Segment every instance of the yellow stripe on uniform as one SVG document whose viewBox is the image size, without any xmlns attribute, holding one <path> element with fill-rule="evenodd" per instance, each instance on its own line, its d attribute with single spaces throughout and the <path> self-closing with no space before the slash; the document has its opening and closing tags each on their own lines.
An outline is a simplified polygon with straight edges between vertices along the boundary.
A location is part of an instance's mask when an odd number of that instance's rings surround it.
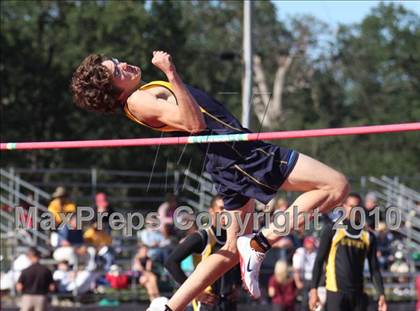
<svg viewBox="0 0 420 311">
<path fill-rule="evenodd" d="M 336 273 L 336 269 L 335 265 L 336 255 L 338 247 L 339 241 L 346 235 L 344 230 L 340 228 L 338 228 L 333 238 L 330 250 L 326 267 L 326 289 L 333 292 L 337 292 L 338 290 L 337 286 Z"/>
</svg>

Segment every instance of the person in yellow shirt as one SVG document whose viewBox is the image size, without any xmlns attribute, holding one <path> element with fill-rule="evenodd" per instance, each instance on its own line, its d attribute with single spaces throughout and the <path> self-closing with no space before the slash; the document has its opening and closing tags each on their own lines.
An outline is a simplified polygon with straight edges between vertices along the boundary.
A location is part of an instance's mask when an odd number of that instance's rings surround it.
<svg viewBox="0 0 420 311">
<path fill-rule="evenodd" d="M 100 230 L 98 230 L 97 225 L 95 222 L 91 227 L 90 226 L 84 234 L 84 237 L 85 241 L 93 246 L 98 249 L 98 250 L 104 246 L 110 246 L 112 243 L 112 238 L 107 232 Z"/>
<path fill-rule="evenodd" d="M 65 188 L 60 186 L 56 188 L 56 189 L 52 195 L 52 200 L 49 205 L 48 207 L 48 211 L 54 216 L 56 226 L 57 226 L 62 223 L 62 219 L 59 213 L 75 213 L 76 211 L 76 204 L 70 200 L 69 201 L 68 194 Z"/>
<path fill-rule="evenodd" d="M 90 244 L 92 246 L 96 249 L 97 253 L 97 257 L 103 264 L 105 270 L 108 271 L 114 263 L 114 254 L 111 246 L 112 242 L 112 236 L 104 230 L 98 230 L 97 223 L 93 223 L 85 232 L 83 236 L 86 243 Z"/>
</svg>

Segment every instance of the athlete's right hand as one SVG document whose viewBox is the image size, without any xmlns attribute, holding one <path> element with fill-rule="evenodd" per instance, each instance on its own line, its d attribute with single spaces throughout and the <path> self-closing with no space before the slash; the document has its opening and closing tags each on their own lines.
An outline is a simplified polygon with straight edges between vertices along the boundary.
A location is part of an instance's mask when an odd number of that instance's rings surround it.
<svg viewBox="0 0 420 311">
<path fill-rule="evenodd" d="M 167 75 L 174 72 L 176 70 L 172 60 L 171 55 L 166 52 L 162 51 L 153 51 L 153 53 L 152 64 L 158 68 L 164 73 Z"/>
<path fill-rule="evenodd" d="M 308 305 L 309 303 L 309 308 L 311 311 L 315 311 L 318 307 L 320 303 L 320 300 L 318 294 L 317 289 L 311 289 L 309 295 L 309 300 Z"/>
<path fill-rule="evenodd" d="M 207 305 L 214 306 L 217 304 L 219 299 L 218 296 L 212 293 L 208 292 L 202 292 L 196 299 L 200 302 Z"/>
</svg>

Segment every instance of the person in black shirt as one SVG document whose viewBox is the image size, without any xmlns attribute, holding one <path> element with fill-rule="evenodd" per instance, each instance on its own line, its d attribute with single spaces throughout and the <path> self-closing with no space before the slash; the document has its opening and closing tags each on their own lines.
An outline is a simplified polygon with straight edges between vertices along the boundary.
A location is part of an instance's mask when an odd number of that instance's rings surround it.
<svg viewBox="0 0 420 311">
<path fill-rule="evenodd" d="M 53 291 L 55 288 L 51 271 L 47 268 L 39 263 L 40 254 L 36 248 L 30 248 L 27 255 L 32 264 L 27 268 L 23 270 L 18 280 L 16 287 L 17 291 L 23 293 L 21 304 L 21 311 L 33 310 L 36 311 L 42 311 L 47 310 L 47 295 L 49 291 Z"/>
<path fill-rule="evenodd" d="M 215 196 L 210 204 L 209 211 L 212 226 L 206 229 L 202 229 L 191 234 L 182 242 L 178 245 L 165 262 L 165 267 L 178 284 L 182 284 L 187 278 L 184 272 L 181 268 L 181 262 L 192 254 L 195 265 L 204 260 L 210 255 L 218 251 L 224 244 L 226 240 L 226 232 L 223 228 L 220 235 L 216 235 L 216 215 L 224 210 L 223 199 L 219 196 Z M 205 290 L 193 302 L 193 307 L 194 311 L 216 310 L 221 311 L 235 311 L 237 308 L 237 300 L 239 292 L 237 285 L 241 283 L 239 265 L 237 265 Z"/>
<path fill-rule="evenodd" d="M 327 292 L 326 311 L 363 311 L 367 310 L 368 304 L 367 297 L 364 293 L 364 281 L 363 272 L 365 259 L 368 259 L 369 266 L 374 285 L 379 294 L 378 311 L 387 311 L 387 305 L 385 300 L 383 283 L 376 254 L 377 248 L 376 236 L 366 229 L 356 229 L 360 224 L 360 212 L 350 213 L 353 208 L 360 206 L 361 200 L 359 194 L 350 194 L 343 205 L 345 213 L 345 219 L 341 222 L 342 228 L 331 222 L 325 225 L 321 235 L 318 251 L 313 270 L 312 280 L 309 305 L 311 310 L 315 310 L 319 302 L 317 290 L 320 283 L 324 262 L 326 262 L 326 286 Z"/>
</svg>

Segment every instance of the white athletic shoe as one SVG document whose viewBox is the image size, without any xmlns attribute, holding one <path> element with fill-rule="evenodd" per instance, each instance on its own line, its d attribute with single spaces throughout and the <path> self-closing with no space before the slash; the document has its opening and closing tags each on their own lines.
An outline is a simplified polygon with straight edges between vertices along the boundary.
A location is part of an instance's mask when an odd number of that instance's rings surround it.
<svg viewBox="0 0 420 311">
<path fill-rule="evenodd" d="M 265 253 L 258 252 L 252 249 L 250 245 L 251 239 L 255 236 L 252 234 L 250 235 L 242 236 L 238 238 L 237 242 L 237 246 L 239 254 L 241 273 L 243 283 L 245 288 L 251 295 L 254 299 L 258 299 L 261 295 L 259 284 L 259 274 L 262 263 L 265 257 Z"/>
</svg>

